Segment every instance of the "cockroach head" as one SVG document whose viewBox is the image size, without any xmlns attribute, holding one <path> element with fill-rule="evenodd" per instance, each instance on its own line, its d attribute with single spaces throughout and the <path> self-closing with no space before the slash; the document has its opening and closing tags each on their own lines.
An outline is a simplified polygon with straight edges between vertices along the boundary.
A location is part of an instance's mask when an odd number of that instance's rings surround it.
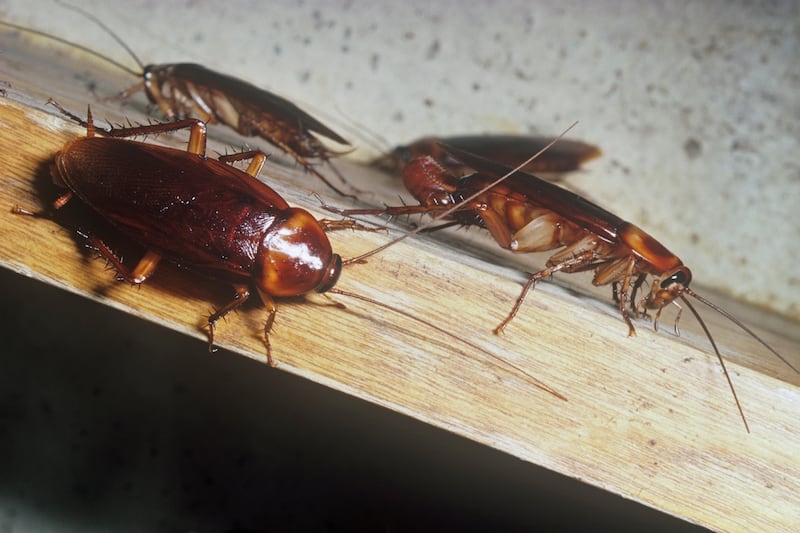
<svg viewBox="0 0 800 533">
<path fill-rule="evenodd" d="M 274 223 L 266 234 L 257 254 L 253 278 L 259 289 L 272 296 L 281 297 L 299 296 L 312 291 L 323 292 L 328 290 L 337 282 L 342 266 L 341 258 L 332 252 L 332 248 L 324 230 L 313 216 L 304 210 L 296 208 L 286 210 L 287 216 L 281 220 Z"/>
<path fill-rule="evenodd" d="M 691 271 L 686 267 L 682 265 L 668 271 L 661 277 L 653 282 L 650 292 L 645 301 L 645 307 L 652 309 L 659 309 L 669 304 L 681 295 L 688 287 L 692 278 Z"/>
<path fill-rule="evenodd" d="M 170 87 L 166 87 L 162 88 L 167 80 L 168 73 L 162 65 L 150 64 L 143 67 L 142 78 L 142 82 L 137 87 L 139 88 L 144 87 L 144 91 L 151 104 L 158 104 L 160 100 L 164 98 L 162 94 L 163 91 L 170 92 Z"/>
</svg>

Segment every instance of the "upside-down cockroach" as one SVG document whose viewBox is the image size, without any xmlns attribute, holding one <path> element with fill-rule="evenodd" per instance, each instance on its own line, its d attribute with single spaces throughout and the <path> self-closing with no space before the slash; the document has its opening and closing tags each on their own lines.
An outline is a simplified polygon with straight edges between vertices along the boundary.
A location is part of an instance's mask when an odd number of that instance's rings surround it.
<svg viewBox="0 0 800 533">
<path fill-rule="evenodd" d="M 488 134 L 439 137 L 424 137 L 406 145 L 397 146 L 386 155 L 373 161 L 372 165 L 394 172 L 401 172 L 404 167 L 413 160 L 422 156 L 430 156 L 455 176 L 460 177 L 472 173 L 472 169 L 450 154 L 443 146 L 451 146 L 502 164 L 512 168 L 518 165 L 532 154 L 537 152 L 550 143 L 552 137 L 529 136 L 524 135 Z M 563 139 L 519 169 L 526 172 L 567 172 L 576 170 L 584 163 L 601 155 L 601 150 L 596 146 L 580 141 Z"/>
<path fill-rule="evenodd" d="M 149 279 L 163 258 L 235 288 L 235 296 L 231 301 L 209 316 L 208 323 L 209 346 L 213 346 L 215 322 L 246 302 L 254 287 L 269 312 L 263 331 L 268 359 L 272 366 L 269 335 L 276 316 L 275 298 L 298 296 L 314 291 L 338 294 L 362 300 L 410 318 L 454 339 L 455 335 L 408 312 L 360 295 L 334 288 L 341 273 L 343 261 L 333 250 L 325 232 L 345 228 L 365 229 L 349 220 L 318 220 L 305 210 L 290 207 L 280 195 L 256 178 L 266 159 L 264 152 L 254 151 L 222 156 L 217 160 L 206 158 L 206 125 L 195 118 L 176 122 L 106 130 L 97 136 L 90 109 L 86 122 L 52 102 L 67 116 L 86 127 L 86 136 L 68 142 L 56 156 L 50 170 L 54 183 L 68 190 L 52 203 L 57 210 L 76 197 L 127 237 L 147 250 L 133 269 L 129 269 L 105 241 L 90 233 L 88 243 L 114 266 L 120 279 L 138 285 Z M 129 137 L 156 134 L 190 128 L 188 151 L 125 139 Z M 565 401 L 563 396 L 515 365 L 487 352 L 468 340 L 459 338 L 460 342 L 521 373 L 535 386 Z M 228 163 L 251 158 L 247 171 L 241 171 Z M 18 214 L 39 214 L 16 206 L 13 211 Z"/>
<path fill-rule="evenodd" d="M 140 68 L 141 73 L 87 47 L 38 30 L 2 21 L 0 24 L 62 43 L 94 56 L 142 80 L 121 93 L 123 99 L 143 89 L 151 103 L 157 106 L 167 120 L 197 118 L 209 124 L 222 123 L 245 137 L 260 137 L 282 150 L 340 195 L 349 196 L 333 184 L 310 163 L 308 159 L 318 159 L 326 163 L 342 182 L 346 181 L 329 159 L 339 154 L 325 147 L 315 134 L 349 147 L 349 142 L 327 126 L 286 99 L 240 79 L 211 70 L 201 65 L 192 63 L 158 64 L 145 65 L 127 44 L 95 16 L 78 7 L 59 2 L 67 8 L 77 11 L 97 24 L 122 46 Z"/>
<path fill-rule="evenodd" d="M 403 169 L 404 184 L 420 204 L 376 209 L 343 210 L 324 206 L 328 210 L 343 215 L 369 214 L 390 216 L 423 213 L 436 215 L 462 225 L 476 225 L 487 229 L 500 246 L 513 252 L 528 253 L 560 249 L 547 260 L 546 268 L 531 274 L 507 317 L 493 331 L 500 334 L 518 312 L 529 290 L 540 280 L 559 272 L 571 273 L 594 270 L 593 284 L 598 286 L 611 284 L 615 301 L 631 336 L 636 334 L 629 312 L 635 317 L 647 316 L 647 310 L 655 310 L 654 325 L 665 306 L 680 299 L 698 320 L 719 361 L 747 432 L 749 426 L 720 352 L 704 321 L 686 296 L 691 296 L 723 315 L 760 343 L 798 374 L 798 369 L 738 319 L 689 288 L 693 275 L 679 258 L 646 232 L 582 197 L 537 177 L 444 144 L 440 149 L 474 171 L 470 175 L 459 178 L 429 155 L 414 159 Z M 636 297 L 649 275 L 654 278 L 646 295 L 637 301 Z"/>
</svg>

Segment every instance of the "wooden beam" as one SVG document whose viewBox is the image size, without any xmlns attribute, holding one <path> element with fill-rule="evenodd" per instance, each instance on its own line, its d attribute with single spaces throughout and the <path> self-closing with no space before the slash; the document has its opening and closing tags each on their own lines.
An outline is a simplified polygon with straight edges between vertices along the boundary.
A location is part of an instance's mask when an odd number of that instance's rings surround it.
<svg viewBox="0 0 800 533">
<path fill-rule="evenodd" d="M 453 339 L 404 316 L 358 301 L 318 296 L 280 303 L 272 343 L 279 368 L 441 427 L 523 459 L 693 522 L 719 530 L 794 530 L 800 523 L 800 444 L 796 423 L 800 409 L 800 378 L 716 313 L 702 311 L 723 351 L 753 433 L 745 433 L 719 365 L 702 333 L 684 317 L 682 337 L 638 323 L 638 336 L 630 339 L 607 295 L 597 298 L 551 283 L 539 284 L 503 337 L 490 332 L 517 296 L 524 275 L 513 268 L 542 258 L 510 257 L 474 231 L 465 238 L 455 232 L 458 245 L 430 237 L 409 239 L 364 264 L 347 268 L 338 286 L 405 310 L 452 332 Z M 40 208 L 50 199 L 48 164 L 65 142 L 85 132 L 44 107 L 43 92 L 59 90 L 48 84 L 30 85 L 9 74 L 8 96 L 0 101 L 0 149 L 5 156 L 0 191 L 0 265 L 201 339 L 208 310 L 227 301 L 229 289 L 167 266 L 139 290 L 115 282 L 103 262 L 86 257 L 67 229 L 53 222 L 10 214 L 12 205 Z M 256 304 L 231 317 L 217 329 L 218 344 L 245 356 L 265 361 L 261 332 L 266 312 Z M 308 189 L 326 190 L 297 170 L 270 164 L 263 177 L 291 202 L 322 216 Z M 383 233 L 339 232 L 332 237 L 336 251 L 346 258 L 373 248 L 392 237 Z M 376 191 L 375 203 L 397 187 L 386 177 L 344 162 L 340 166 L 357 187 Z M 798 365 L 798 340 L 764 332 L 765 338 Z M 566 402 L 541 391 L 506 363 L 519 367 L 568 397 Z M 588 277 L 572 276 L 567 281 L 588 284 Z M 85 108 L 68 99 L 77 115 Z M 332 299 L 347 306 L 346 311 L 331 305 Z M 208 149 L 225 151 L 225 145 L 212 145 Z M 482 351 L 459 341 L 466 338 Z"/>
</svg>

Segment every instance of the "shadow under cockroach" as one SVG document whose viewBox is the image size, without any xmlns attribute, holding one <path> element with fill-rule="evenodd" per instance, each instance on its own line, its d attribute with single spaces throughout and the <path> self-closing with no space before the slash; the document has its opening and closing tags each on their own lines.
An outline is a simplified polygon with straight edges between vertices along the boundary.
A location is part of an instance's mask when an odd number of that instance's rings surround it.
<svg viewBox="0 0 800 533">
<path fill-rule="evenodd" d="M 452 155 L 444 146 L 449 146 L 468 152 L 513 168 L 544 148 L 552 141 L 552 137 L 529 135 L 491 134 L 437 137 L 433 136 L 423 137 L 407 144 L 396 146 L 387 153 L 371 162 L 375 167 L 401 175 L 405 166 L 415 159 L 429 155 L 456 177 L 462 177 L 472 173 L 473 169 Z M 599 147 L 582 141 L 562 139 L 539 156 L 521 167 L 519 171 L 528 172 L 546 173 L 548 181 L 558 181 L 563 173 L 570 172 L 580 169 L 581 165 L 602 155 Z"/>
</svg>

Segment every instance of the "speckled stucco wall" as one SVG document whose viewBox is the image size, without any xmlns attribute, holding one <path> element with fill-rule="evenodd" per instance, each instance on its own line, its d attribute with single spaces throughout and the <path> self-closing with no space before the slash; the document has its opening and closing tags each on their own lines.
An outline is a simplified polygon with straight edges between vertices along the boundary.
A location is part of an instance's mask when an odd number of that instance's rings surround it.
<svg viewBox="0 0 800 533">
<path fill-rule="evenodd" d="M 800 314 L 800 217 L 795 210 L 800 201 L 800 61 L 800 9 L 797 2 L 691 1 L 664 2 L 600 1 L 495 1 L 383 2 L 371 0 L 332 1 L 172 2 L 139 0 L 122 2 L 81 2 L 121 35 L 145 62 L 195 61 L 238 76 L 297 100 L 335 126 L 356 120 L 395 144 L 430 133 L 509 132 L 555 133 L 579 119 L 574 136 L 599 144 L 606 154 L 571 181 L 595 201 L 651 232 L 693 268 L 696 282 L 797 318 Z M 78 41 L 127 62 L 124 52 L 94 25 L 52 3 L 17 0 L 0 2 L 0 16 Z"/>
</svg>

